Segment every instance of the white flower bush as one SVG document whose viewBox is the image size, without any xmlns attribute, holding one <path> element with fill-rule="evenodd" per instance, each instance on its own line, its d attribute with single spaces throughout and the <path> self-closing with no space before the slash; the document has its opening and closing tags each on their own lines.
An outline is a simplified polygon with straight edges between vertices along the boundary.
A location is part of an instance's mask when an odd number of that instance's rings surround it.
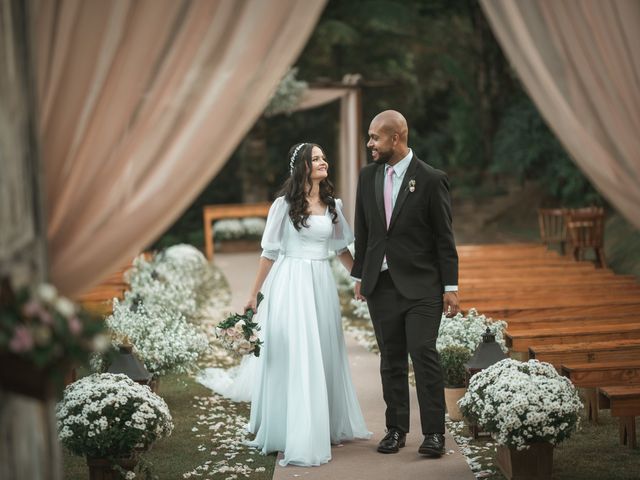
<svg viewBox="0 0 640 480">
<path fill-rule="evenodd" d="M 214 223 L 213 228 L 214 240 L 233 240 L 242 238 L 245 233 L 245 228 L 242 222 L 238 219 L 223 219 Z"/>
<path fill-rule="evenodd" d="M 452 345 L 459 345 L 468 348 L 471 352 L 475 351 L 482 340 L 482 336 L 488 326 L 495 337 L 496 341 L 505 353 L 508 351 L 505 341 L 504 335 L 507 325 L 505 321 L 494 321 L 484 315 L 479 315 L 476 309 L 470 308 L 466 317 L 459 313 L 453 317 L 449 318 L 444 315 L 442 316 L 436 346 L 438 351 Z"/>
<path fill-rule="evenodd" d="M 179 244 L 168 248 L 148 260 L 142 255 L 136 258 L 133 263 L 133 267 L 127 272 L 125 277 L 131 288 L 131 292 L 127 297 L 141 297 L 149 310 L 166 309 L 180 312 L 190 321 L 199 320 L 203 310 L 211 300 L 218 280 L 214 272 L 204 256 L 200 251 L 191 245 Z"/>
<path fill-rule="evenodd" d="M 213 233 L 215 241 L 229 240 L 248 239 L 254 240 L 261 239 L 263 233 L 266 225 L 266 219 L 261 217 L 248 217 L 240 219 L 223 219 L 214 223 Z"/>
<path fill-rule="evenodd" d="M 521 450 L 527 448 L 530 443 L 547 442 L 555 445 L 568 438 L 579 425 L 579 413 L 583 406 L 579 398 L 577 390 L 568 378 L 560 376 L 552 365 L 536 360 L 522 362 L 511 359 L 505 359 L 474 375 L 471 379 L 467 392 L 459 402 L 462 413 L 492 435 L 498 443 Z"/>
<path fill-rule="evenodd" d="M 169 409 L 163 399 L 156 395 L 146 386 L 139 385 L 124 375 L 104 373 L 87 376 L 69 385 L 65 390 L 63 398 L 56 408 L 57 425 L 60 439 L 63 445 L 75 455 L 94 457 L 128 457 L 137 449 L 146 449 L 157 440 L 170 435 L 174 427 Z"/>
<path fill-rule="evenodd" d="M 148 308 L 144 302 L 131 304 L 126 302 L 122 304 L 114 298 L 113 307 L 113 313 L 106 320 L 107 326 L 113 331 L 117 344 L 126 336 L 134 344 L 134 350 L 150 373 L 155 376 L 161 376 L 171 372 L 180 372 L 187 373 L 195 371 L 197 368 L 196 361 L 208 351 L 208 340 L 206 335 L 199 326 L 189 323 L 181 313 L 161 308 Z"/>
<path fill-rule="evenodd" d="M 241 222 L 244 229 L 244 237 L 250 239 L 261 239 L 265 229 L 266 225 L 266 219 L 259 217 L 249 217 L 241 219 Z"/>
</svg>

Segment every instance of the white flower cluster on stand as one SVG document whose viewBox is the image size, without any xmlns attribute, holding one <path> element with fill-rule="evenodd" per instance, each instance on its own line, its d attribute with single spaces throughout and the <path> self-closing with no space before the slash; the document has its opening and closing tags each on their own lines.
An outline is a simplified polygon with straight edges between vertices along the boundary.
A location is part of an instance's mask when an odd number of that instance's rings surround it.
<svg viewBox="0 0 640 480">
<path fill-rule="evenodd" d="M 214 223 L 213 232 L 215 241 L 245 239 L 260 239 L 264 231 L 266 224 L 266 219 L 259 217 L 248 217 L 240 219 L 223 219 Z"/>
<path fill-rule="evenodd" d="M 568 378 L 560 376 L 552 365 L 534 360 L 523 362 L 511 359 L 505 359 L 474 375 L 471 379 L 466 395 L 458 403 L 464 415 L 475 422 L 492 435 L 498 443 L 521 450 L 527 448 L 529 443 L 548 442 L 555 445 L 569 437 L 579 424 L 579 413 L 583 406 L 579 398 L 577 390 Z"/>
<path fill-rule="evenodd" d="M 448 346 L 455 345 L 459 345 L 467 348 L 470 352 L 474 352 L 482 340 L 482 336 L 488 326 L 495 336 L 496 341 L 500 346 L 502 350 L 506 353 L 508 349 L 505 342 L 504 335 L 507 325 L 505 321 L 494 321 L 484 315 L 479 315 L 476 309 L 470 308 L 466 317 L 459 313 L 453 317 L 449 318 L 444 315 L 442 316 L 436 346 L 439 351 Z"/>
<path fill-rule="evenodd" d="M 149 372 L 156 377 L 164 375 L 170 372 L 179 372 L 188 373 L 195 370 L 197 360 L 208 350 L 208 339 L 204 332 L 196 326 L 189 323 L 181 313 L 167 309 L 158 308 L 157 304 L 150 308 L 143 303 L 136 304 L 122 303 L 114 298 L 113 313 L 106 320 L 108 327 L 115 333 L 117 343 L 123 340 L 126 335 L 133 344 L 135 352 L 139 357 Z"/>
<path fill-rule="evenodd" d="M 131 455 L 135 448 L 146 449 L 155 441 L 171 434 L 174 427 L 171 415 L 165 401 L 147 387 L 137 384 L 125 375 L 104 373 L 87 376 L 69 385 L 65 390 L 63 400 L 57 405 L 56 414 L 59 434 L 62 444 L 76 455 L 95 457 L 125 457 Z"/>
</svg>

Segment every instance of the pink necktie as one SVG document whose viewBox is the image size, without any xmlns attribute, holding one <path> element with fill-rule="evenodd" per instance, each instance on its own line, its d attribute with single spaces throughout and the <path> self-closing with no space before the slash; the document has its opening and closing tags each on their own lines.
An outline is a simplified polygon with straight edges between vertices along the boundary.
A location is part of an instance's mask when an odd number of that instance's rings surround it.
<svg viewBox="0 0 640 480">
<path fill-rule="evenodd" d="M 387 171 L 387 175 L 384 190 L 384 202 L 386 218 L 387 228 L 389 227 L 391 217 L 393 208 L 392 202 L 393 190 L 393 175 L 394 171 L 393 167 L 389 166 Z"/>
</svg>

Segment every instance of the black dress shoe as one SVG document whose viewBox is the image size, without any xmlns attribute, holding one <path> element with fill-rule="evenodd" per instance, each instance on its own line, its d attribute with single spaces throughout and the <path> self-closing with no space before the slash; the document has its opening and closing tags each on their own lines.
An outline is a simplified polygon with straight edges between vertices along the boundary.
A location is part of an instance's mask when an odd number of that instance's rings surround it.
<svg viewBox="0 0 640 480">
<path fill-rule="evenodd" d="M 443 434 L 437 433 L 432 433 L 430 434 L 426 434 L 423 442 L 419 448 L 419 454 L 437 458 L 442 456 L 445 452 L 445 439 Z"/>
<path fill-rule="evenodd" d="M 397 453 L 399 449 L 405 446 L 406 437 L 406 433 L 403 432 L 397 429 L 390 429 L 385 436 L 380 442 L 378 446 L 377 451 L 381 453 Z"/>
</svg>

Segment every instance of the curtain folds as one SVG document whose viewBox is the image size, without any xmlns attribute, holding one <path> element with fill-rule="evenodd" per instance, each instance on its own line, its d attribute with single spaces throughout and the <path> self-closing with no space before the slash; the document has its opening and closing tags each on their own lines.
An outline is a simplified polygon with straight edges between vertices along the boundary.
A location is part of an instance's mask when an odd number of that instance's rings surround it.
<svg viewBox="0 0 640 480">
<path fill-rule="evenodd" d="M 616 209 L 639 229 L 640 223 L 640 3 L 636 0 L 539 0 L 535 1 L 513 0 L 481 0 L 481 4 L 500 44 L 542 115 L 580 168 Z"/>
<path fill-rule="evenodd" d="M 276 86 L 305 44 L 327 0 L 281 0 L 273 3 L 260 0 L 58 0 L 32 0 L 33 22 L 41 146 L 46 178 L 50 279 L 65 295 L 79 295 L 130 259 L 170 226 L 219 170 L 266 105 Z"/>
</svg>

